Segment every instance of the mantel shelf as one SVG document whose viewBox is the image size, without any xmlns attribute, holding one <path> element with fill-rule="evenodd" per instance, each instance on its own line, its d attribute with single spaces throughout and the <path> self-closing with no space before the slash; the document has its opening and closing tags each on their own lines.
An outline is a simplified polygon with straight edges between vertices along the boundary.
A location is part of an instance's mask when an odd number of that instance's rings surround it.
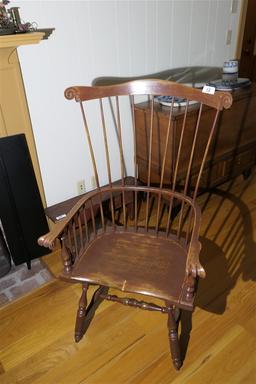
<svg viewBox="0 0 256 384">
<path fill-rule="evenodd" d="M 0 36 L 0 49 L 2 48 L 17 47 L 22 45 L 37 44 L 44 38 L 45 33 L 43 32 L 29 32 L 27 33 L 16 34 L 8 35 L 4 35 Z"/>
</svg>

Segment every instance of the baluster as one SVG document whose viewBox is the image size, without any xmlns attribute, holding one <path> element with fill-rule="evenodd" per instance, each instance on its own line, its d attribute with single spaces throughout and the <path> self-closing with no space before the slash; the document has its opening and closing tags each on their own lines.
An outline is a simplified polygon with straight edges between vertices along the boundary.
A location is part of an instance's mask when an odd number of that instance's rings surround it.
<svg viewBox="0 0 256 384">
<path fill-rule="evenodd" d="M 72 250 L 72 245 L 71 232 L 72 226 L 70 222 L 65 230 L 65 232 L 64 236 L 66 240 L 68 243 L 67 245 L 70 250 Z"/>
<path fill-rule="evenodd" d="M 205 163 L 209 149 L 213 135 L 215 130 L 216 124 L 218 120 L 219 114 L 219 110 L 217 110 L 214 116 L 213 124 L 212 125 L 208 139 L 203 156 L 203 157 L 197 179 L 193 195 L 193 202 L 196 199 L 199 186 L 201 177 Z"/>
<path fill-rule="evenodd" d="M 138 175 L 137 156 L 137 149 L 136 134 L 135 115 L 135 107 L 134 96 L 130 96 L 130 101 L 132 117 L 132 126 L 133 134 L 134 154 L 134 184 L 135 188 L 134 199 L 134 229 L 136 233 L 137 229 L 138 223 L 137 224 L 138 216 L 138 193 L 136 189 L 136 188 L 138 184 Z"/>
<path fill-rule="evenodd" d="M 123 188 L 125 185 L 124 176 L 125 178 L 125 166 L 123 149 L 122 136 L 122 130 L 120 114 L 119 99 L 117 95 L 116 98 L 116 104 L 117 118 L 118 138 L 120 156 L 121 174 L 121 184 Z M 127 227 L 126 216 L 126 212 L 125 193 L 123 189 L 122 191 L 123 219 L 125 229 Z"/>
<path fill-rule="evenodd" d="M 88 126 L 85 112 L 84 107 L 81 101 L 80 100 L 80 105 L 83 121 L 86 135 L 89 147 L 90 154 L 92 162 L 94 173 L 96 184 L 97 188 L 99 188 L 99 180 L 96 163 L 95 157 L 92 144 L 89 130 Z"/>
<path fill-rule="evenodd" d="M 80 245 L 79 254 L 84 247 L 83 242 L 83 235 L 82 226 L 81 219 L 82 209 L 80 209 L 78 213 L 78 223 L 79 237 Z"/>
<path fill-rule="evenodd" d="M 198 174 L 196 183 L 193 195 L 193 202 L 196 199 L 199 186 L 201 177 L 205 163 L 208 152 L 210 146 L 211 140 L 213 136 L 218 118 L 219 114 L 219 111 L 217 110 L 214 116 L 213 122 L 208 139 L 204 152 L 200 167 L 200 169 Z M 188 227 L 188 231 L 186 235 L 186 245 L 188 242 L 189 233 L 190 231 L 192 218 L 190 213 Z"/>
<path fill-rule="evenodd" d="M 73 236 L 75 248 L 75 256 L 78 256 L 78 252 L 79 254 L 78 249 L 77 239 L 76 228 L 76 222 L 77 214 L 72 221 L 72 226 Z"/>
<path fill-rule="evenodd" d="M 189 100 L 187 99 L 183 118 L 181 131 L 178 148 L 175 166 L 173 178 L 173 182 L 172 189 L 174 190 L 176 189 L 176 185 L 178 172 L 180 160 L 182 149 L 183 142 L 186 124 L 187 114 L 189 104 Z M 171 199 L 170 203 L 168 219 L 168 232 L 169 230 L 169 221 L 171 218 L 172 211 L 173 205 L 173 199 Z M 178 225 L 177 235 L 179 238 L 179 235 L 180 229 Z M 182 208 L 184 204 L 184 202 L 182 202 L 181 205 L 182 205 L 181 210 L 182 212 Z"/>
<path fill-rule="evenodd" d="M 134 222 L 135 229 L 135 233 L 138 229 L 138 193 L 137 189 L 135 189 L 134 198 L 135 198 L 134 210 L 135 212 L 134 217 L 135 223 Z M 135 188 L 137 187 L 138 170 L 138 166 L 136 169 L 135 180 Z"/>
<path fill-rule="evenodd" d="M 150 118 L 150 136 L 149 149 L 148 168 L 147 183 L 147 187 L 150 187 L 151 181 L 151 172 L 152 152 L 152 147 L 153 133 L 154 113 L 154 98 L 152 95 L 150 99 L 151 99 Z M 145 227 L 146 231 L 148 231 L 149 211 L 149 198 L 150 194 L 148 190 L 147 192 L 146 205 L 146 218 Z"/>
<path fill-rule="evenodd" d="M 186 195 L 188 192 L 189 181 L 191 172 L 195 149 L 198 133 L 201 116 L 203 105 L 204 104 L 200 103 L 196 124 L 194 135 L 192 143 L 191 152 L 189 159 L 189 160 L 185 181 L 183 193 Z M 180 212 L 178 228 L 178 237 L 180 237 L 181 233 L 182 222 L 183 216 L 184 207 L 184 203 L 182 203 Z M 186 237 L 187 239 L 187 234 Z"/>
<path fill-rule="evenodd" d="M 64 267 L 64 272 L 69 273 L 71 270 L 72 264 L 72 260 L 70 252 L 67 248 L 65 242 L 65 235 L 63 235 L 63 237 L 61 239 L 61 246 L 62 244 L 61 252 L 61 256 Z"/>
<path fill-rule="evenodd" d="M 174 167 L 173 179 L 171 183 L 172 185 L 172 190 L 175 191 L 176 187 L 177 178 L 180 159 L 183 142 L 186 123 L 187 114 L 189 102 L 189 100 L 187 99 L 184 113 L 181 132 L 179 142 L 177 154 L 176 158 L 175 167 L 174 164 L 174 156 L 173 154 L 172 163 L 172 168 Z M 173 197 L 171 197 L 170 200 L 169 205 L 169 209 L 167 221 L 166 233 L 167 237 L 169 234 L 171 223 L 172 214 L 173 206 Z M 173 143 L 173 152 L 174 154 L 175 147 L 175 143 Z M 178 231 L 179 233 L 179 228 Z"/>
<path fill-rule="evenodd" d="M 108 178 L 108 180 L 110 188 L 112 188 L 112 183 L 111 168 L 110 164 L 109 147 L 108 142 L 106 129 L 106 125 L 104 111 L 102 100 L 103 99 L 99 99 L 100 105 L 101 122 L 102 124 L 103 134 L 105 149 L 106 159 Z M 110 203 L 111 209 L 112 225 L 114 229 L 115 227 L 115 221 L 114 210 L 113 193 L 111 189 L 110 194 Z"/>
<path fill-rule="evenodd" d="M 99 179 L 96 162 L 94 152 L 90 135 L 90 133 L 87 121 L 84 107 L 81 101 L 80 100 L 80 105 L 83 121 L 86 135 L 89 147 L 90 154 L 92 162 L 94 173 L 96 184 L 97 189 L 101 190 L 100 189 L 100 186 Z M 103 212 L 102 199 L 101 192 L 99 192 L 100 198 L 100 210 L 102 223 L 103 231 L 105 228 L 104 216 Z"/>
<path fill-rule="evenodd" d="M 90 241 L 89 240 L 88 225 L 86 213 L 86 208 L 83 204 L 82 211 L 83 209 L 83 216 L 85 228 L 85 232 L 86 242 Z"/>
<path fill-rule="evenodd" d="M 100 203 L 100 213 L 101 217 L 102 227 L 103 233 L 105 230 L 105 221 L 103 209 L 102 202 L 102 195 L 103 194 L 99 193 Z"/>
<path fill-rule="evenodd" d="M 94 237 L 98 236 L 97 235 L 96 228 L 95 218 L 94 215 L 94 211 L 92 201 L 92 199 L 90 199 L 90 207 L 91 217 L 93 229 Z"/>
<path fill-rule="evenodd" d="M 170 132 L 171 124 L 173 109 L 174 101 L 174 97 L 172 97 L 172 99 L 169 116 L 167 130 L 167 134 L 166 134 L 164 150 L 163 159 L 161 167 L 161 174 L 159 188 L 162 190 L 165 171 L 166 162 L 168 145 L 169 144 Z M 162 195 L 163 194 L 159 193 L 158 198 L 157 210 L 156 227 L 155 226 L 156 233 L 158 233 L 159 227 L 160 210 L 161 200 Z"/>
</svg>

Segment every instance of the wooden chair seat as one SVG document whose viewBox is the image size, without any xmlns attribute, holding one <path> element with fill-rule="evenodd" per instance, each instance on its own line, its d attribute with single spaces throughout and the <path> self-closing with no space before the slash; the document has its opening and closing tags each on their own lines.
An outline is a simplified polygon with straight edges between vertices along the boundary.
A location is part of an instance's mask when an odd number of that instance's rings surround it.
<svg viewBox="0 0 256 384">
<path fill-rule="evenodd" d="M 91 243 L 89 247 L 83 252 L 72 270 L 70 278 L 77 281 L 85 281 L 122 290 L 122 291 L 139 293 L 153 296 L 170 301 L 175 305 L 179 302 L 186 279 L 185 268 L 187 256 L 187 250 L 176 241 L 162 236 L 157 237 L 149 234 L 111 231 L 112 232 L 106 232 Z"/>
</svg>

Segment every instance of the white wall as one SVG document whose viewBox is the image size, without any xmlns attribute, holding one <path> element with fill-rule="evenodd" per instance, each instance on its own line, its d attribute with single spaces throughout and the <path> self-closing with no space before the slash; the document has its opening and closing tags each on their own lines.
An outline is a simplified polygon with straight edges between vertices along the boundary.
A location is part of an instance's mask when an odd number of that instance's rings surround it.
<svg viewBox="0 0 256 384">
<path fill-rule="evenodd" d="M 234 57 L 241 2 L 235 15 L 230 13 L 231 0 L 171 0 L 125 1 L 119 0 L 89 1 L 11 1 L 11 6 L 19 6 L 22 19 L 26 21 L 36 21 L 40 27 L 55 27 L 56 29 L 48 41 L 43 41 L 39 45 L 20 47 L 19 54 L 38 153 L 47 202 L 48 206 L 54 204 L 77 194 L 76 182 L 85 178 L 87 188 L 90 189 L 90 176 L 87 165 L 83 133 L 76 103 L 65 100 L 63 93 L 67 86 L 90 84 L 93 78 L 106 75 L 138 75 L 180 66 L 193 65 L 222 65 L 223 61 Z M 227 29 L 232 29 L 233 33 L 231 45 L 225 45 Z"/>
</svg>

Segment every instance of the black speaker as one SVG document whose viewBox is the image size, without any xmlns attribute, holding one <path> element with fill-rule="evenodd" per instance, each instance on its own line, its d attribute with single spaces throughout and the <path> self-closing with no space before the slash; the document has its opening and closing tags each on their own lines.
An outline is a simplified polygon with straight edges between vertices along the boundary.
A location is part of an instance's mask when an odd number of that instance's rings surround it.
<svg viewBox="0 0 256 384">
<path fill-rule="evenodd" d="M 49 252 L 48 250 L 38 246 L 37 241 L 38 237 L 43 234 L 48 232 L 48 226 L 44 211 L 29 152 L 25 136 L 24 134 L 17 135 L 0 138 L 0 216 L 11 255 L 13 260 L 16 265 L 26 262 L 29 267 L 32 259 L 39 257 Z"/>
</svg>

